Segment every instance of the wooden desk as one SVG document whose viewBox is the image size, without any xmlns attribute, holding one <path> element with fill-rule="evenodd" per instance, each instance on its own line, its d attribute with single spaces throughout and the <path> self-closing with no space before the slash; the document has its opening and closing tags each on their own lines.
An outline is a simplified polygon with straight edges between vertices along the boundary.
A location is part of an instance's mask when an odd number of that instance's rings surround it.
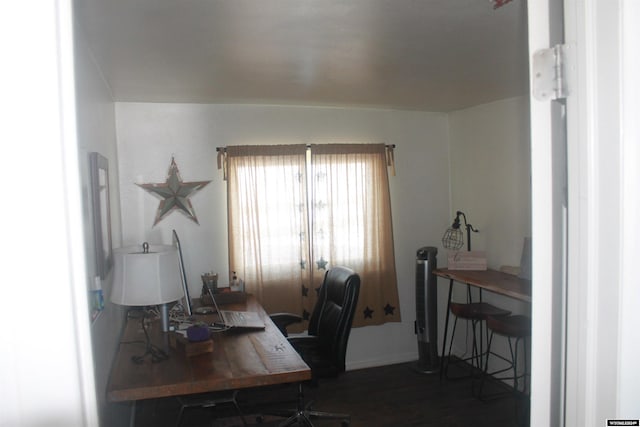
<svg viewBox="0 0 640 427">
<path fill-rule="evenodd" d="M 307 381 L 312 377 L 310 369 L 273 323 L 254 297 L 250 296 L 245 303 L 226 305 L 225 309 L 259 312 L 267 327 L 259 331 L 227 331 L 213 334 L 214 352 L 190 357 L 170 347 L 167 334 L 162 333 L 159 321 L 151 323 L 149 330 L 152 343 L 168 351 L 170 359 L 154 364 L 148 358 L 140 366 L 131 361 L 131 356 L 140 355 L 145 351 L 145 339 L 139 319 L 128 319 L 121 340 L 111 373 L 107 393 L 108 400 L 114 402 L 166 397 L 213 391 L 230 390 L 283 383 Z M 216 315 L 198 316 L 209 323 L 217 319 Z"/>
<path fill-rule="evenodd" d="M 450 282 L 455 281 L 490 291 L 497 294 L 506 296 L 517 299 L 522 301 L 531 302 L 531 281 L 512 275 L 491 269 L 480 271 L 451 270 L 444 268 L 436 269 L 433 273 L 437 276 L 450 279 Z"/>
<path fill-rule="evenodd" d="M 512 275 L 491 269 L 485 270 L 475 270 L 471 271 L 463 270 L 451 270 L 444 268 L 432 271 L 436 276 L 449 279 L 449 288 L 443 341 L 440 364 L 441 368 L 440 375 L 441 377 L 444 364 L 448 328 L 453 285 L 455 281 L 495 293 L 501 295 L 510 297 L 522 301 L 531 303 L 531 281 Z"/>
</svg>

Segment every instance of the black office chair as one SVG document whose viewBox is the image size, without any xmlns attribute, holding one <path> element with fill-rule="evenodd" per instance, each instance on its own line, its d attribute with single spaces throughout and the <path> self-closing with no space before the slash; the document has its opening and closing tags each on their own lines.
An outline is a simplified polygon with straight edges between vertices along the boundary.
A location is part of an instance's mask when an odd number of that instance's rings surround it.
<svg viewBox="0 0 640 427">
<path fill-rule="evenodd" d="M 345 360 L 348 340 L 357 303 L 360 285 L 360 276 L 350 269 L 345 267 L 332 267 L 325 275 L 323 283 L 319 291 L 319 297 L 309 322 L 308 335 L 300 337 L 290 337 L 289 341 L 300 354 L 311 369 L 313 384 L 319 378 L 334 377 L 345 371 Z M 294 411 L 287 414 L 289 418 L 280 426 L 286 426 L 295 424 L 313 426 L 311 418 L 339 419 L 347 426 L 350 422 L 350 415 L 316 411 L 311 409 L 312 402 L 304 405 L 302 384 L 298 384 L 298 408 Z M 302 321 L 300 316 L 287 313 L 271 314 L 271 318 L 281 331 L 287 336 L 287 326 Z"/>
</svg>

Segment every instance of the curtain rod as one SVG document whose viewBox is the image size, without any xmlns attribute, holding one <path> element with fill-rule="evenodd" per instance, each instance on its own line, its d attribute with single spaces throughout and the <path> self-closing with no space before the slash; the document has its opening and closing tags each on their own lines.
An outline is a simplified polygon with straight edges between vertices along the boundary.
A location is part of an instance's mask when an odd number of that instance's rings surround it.
<svg viewBox="0 0 640 427">
<path fill-rule="evenodd" d="M 216 147 L 216 151 L 219 152 L 226 152 L 226 148 L 228 147 Z M 397 145 L 393 144 L 385 144 L 385 147 L 395 149 Z M 311 148 L 312 146 L 312 144 L 307 144 L 306 146 L 307 148 Z"/>
</svg>

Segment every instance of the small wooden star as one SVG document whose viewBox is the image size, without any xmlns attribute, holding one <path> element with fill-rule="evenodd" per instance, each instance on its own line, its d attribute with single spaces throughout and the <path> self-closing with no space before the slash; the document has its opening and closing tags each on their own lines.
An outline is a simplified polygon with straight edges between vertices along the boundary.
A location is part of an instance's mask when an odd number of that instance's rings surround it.
<svg viewBox="0 0 640 427">
<path fill-rule="evenodd" d="M 373 313 L 374 311 L 372 310 L 367 306 L 365 310 L 364 311 L 364 318 L 372 318 Z"/>
<path fill-rule="evenodd" d="M 301 285 L 302 289 L 302 295 L 303 297 L 307 297 L 308 295 L 309 288 L 304 286 L 304 284 Z"/>
<path fill-rule="evenodd" d="M 178 168 L 173 157 L 172 157 L 167 178 L 164 183 L 136 184 L 149 192 L 157 196 L 161 199 L 154 222 L 154 226 L 165 217 L 174 210 L 178 210 L 182 212 L 189 218 L 198 224 L 197 218 L 189 197 L 196 192 L 208 184 L 211 181 L 183 182 L 180 176 Z"/>
<path fill-rule="evenodd" d="M 305 260 L 301 260 L 300 262 L 300 266 L 302 270 L 306 269 L 306 262 Z"/>
<path fill-rule="evenodd" d="M 310 317 L 310 313 L 306 310 L 303 310 L 303 312 L 302 316 L 303 320 L 308 321 Z"/>
</svg>

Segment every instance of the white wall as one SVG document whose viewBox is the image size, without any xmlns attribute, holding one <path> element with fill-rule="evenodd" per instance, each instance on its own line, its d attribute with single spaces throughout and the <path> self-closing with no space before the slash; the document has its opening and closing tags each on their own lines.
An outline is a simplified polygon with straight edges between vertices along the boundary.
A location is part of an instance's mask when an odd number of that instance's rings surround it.
<svg viewBox="0 0 640 427">
<path fill-rule="evenodd" d="M 94 254 L 94 241 L 89 166 L 89 153 L 95 151 L 107 158 L 109 163 L 110 194 L 112 237 L 113 247 L 119 247 L 121 239 L 120 202 L 118 180 L 118 166 L 116 144 L 114 104 L 109 90 L 83 41 L 81 29 L 76 30 L 76 55 L 75 59 L 77 111 L 78 149 L 81 179 L 83 229 L 85 242 L 86 270 L 86 290 L 93 285 L 96 274 L 96 264 Z M 114 409 L 106 410 L 107 405 L 105 400 L 108 377 L 123 323 L 123 309 L 107 302 L 104 310 L 91 325 L 95 381 L 100 416 L 103 425 L 122 425 L 126 416 L 126 405 L 110 405 Z M 108 295 L 111 288 L 112 276 L 108 275 L 102 282 L 103 291 Z"/>
<path fill-rule="evenodd" d="M 451 184 L 452 218 L 456 210 L 464 211 L 468 220 L 480 232 L 472 234 L 472 250 L 486 250 L 489 266 L 496 269 L 503 265 L 519 266 L 524 236 L 531 236 L 531 198 L 528 99 L 520 97 L 500 101 L 450 113 Z"/>
<path fill-rule="evenodd" d="M 176 229 L 181 239 L 191 295 L 199 295 L 201 286 L 200 273 L 207 271 L 218 271 L 222 283 L 228 280 L 228 267 L 226 225 L 226 191 L 221 172 L 216 169 L 216 146 L 247 144 L 280 144 L 338 142 L 382 142 L 396 145 L 397 176 L 390 178 L 394 227 L 394 234 L 402 323 L 356 329 L 352 333 L 347 357 L 348 369 L 417 359 L 417 346 L 413 326 L 415 318 L 414 293 L 415 251 L 425 245 L 438 246 L 443 232 L 450 220 L 449 206 L 448 133 L 447 116 L 443 114 L 367 109 L 232 105 L 116 103 L 116 113 L 122 218 L 123 244 L 171 243 L 171 229 Z M 211 180 L 210 184 L 191 197 L 200 226 L 175 211 L 153 228 L 159 200 L 133 184 L 164 182 L 173 155 L 184 181 Z"/>
<path fill-rule="evenodd" d="M 82 241 L 80 179 L 76 138 L 71 1 L 61 0 L 39 8 L 21 1 L 5 6 L 0 33 L 4 63 L 1 82 L 3 97 L 2 118 L 3 145 L 6 160 L 0 171 L 0 177 L 8 192 L 1 211 L 3 253 L 1 273 L 0 299 L 5 303 L 2 315 L 5 324 L 0 354 L 0 426 L 98 426 L 93 379 L 85 279 L 84 246 Z"/>
<path fill-rule="evenodd" d="M 451 197 L 450 223 L 457 210 L 464 211 L 469 222 L 480 232 L 471 234 L 472 250 L 486 251 L 489 268 L 499 269 L 502 265 L 519 266 L 525 236 L 531 236 L 531 199 L 529 121 L 528 98 L 517 97 L 450 113 Z M 484 300 L 517 313 L 527 313 L 530 306 L 507 297 L 501 297 L 485 292 L 483 296 Z M 464 301 L 464 286 L 459 284 L 454 289 L 454 301 Z M 459 354 L 464 350 L 464 334 L 457 334 L 455 345 Z"/>
</svg>

